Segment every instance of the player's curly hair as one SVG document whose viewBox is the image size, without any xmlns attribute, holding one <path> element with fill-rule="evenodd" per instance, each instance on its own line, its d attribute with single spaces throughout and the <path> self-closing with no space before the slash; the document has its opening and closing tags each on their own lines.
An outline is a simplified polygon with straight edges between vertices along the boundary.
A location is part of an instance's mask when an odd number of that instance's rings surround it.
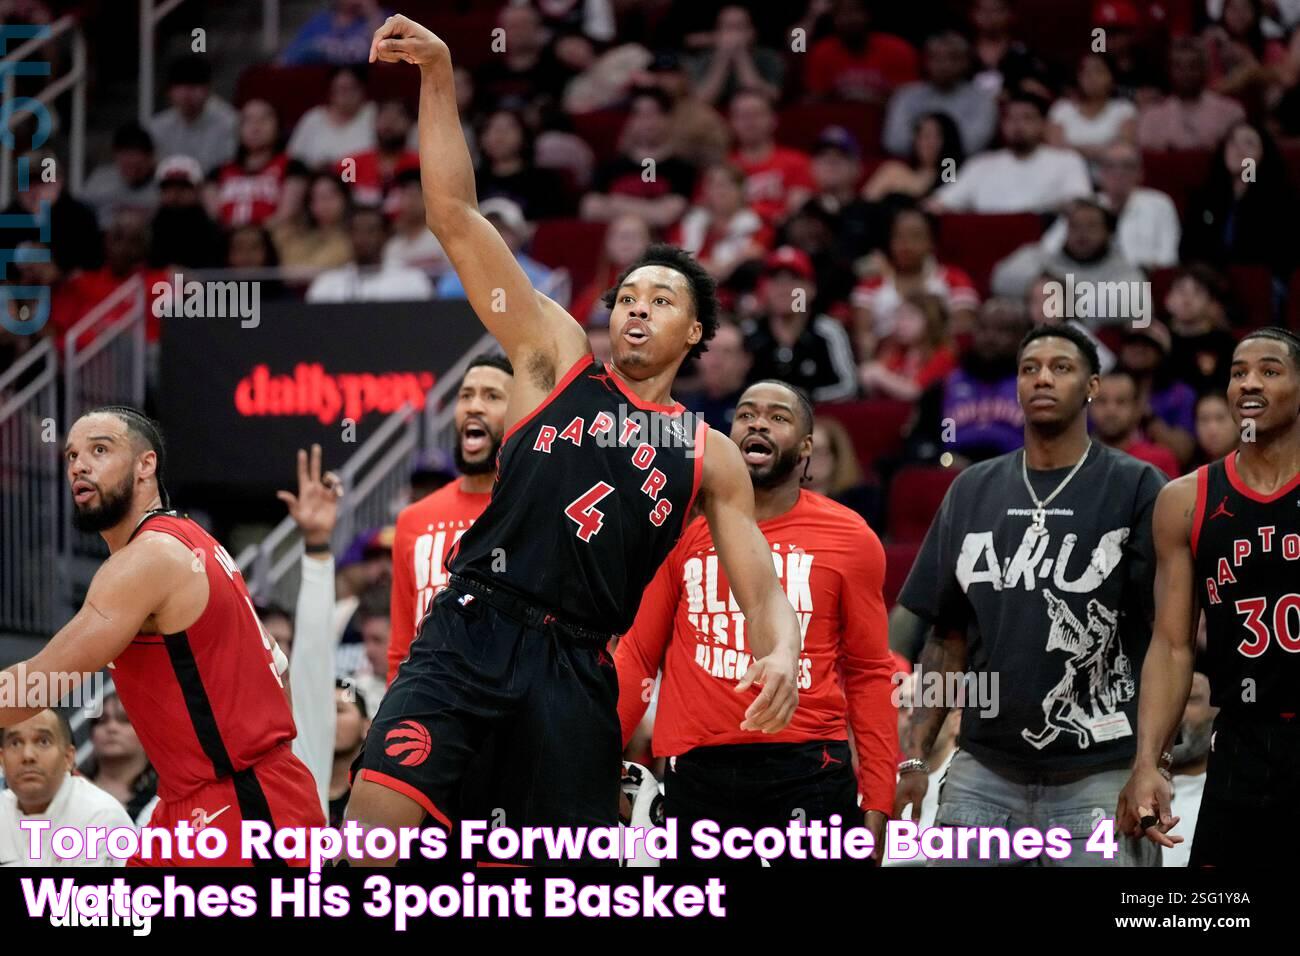
<svg viewBox="0 0 1300 956">
<path fill-rule="evenodd" d="M 719 305 L 717 297 L 715 280 L 692 255 L 679 247 L 662 243 L 650 245 L 644 254 L 625 269 L 601 299 L 606 308 L 613 308 L 618 290 L 633 271 L 646 266 L 664 266 L 680 273 L 684 276 L 691 290 L 695 311 L 695 317 L 702 327 L 702 339 L 688 352 L 688 359 L 693 358 L 707 351 L 707 343 L 715 336 L 719 323 Z"/>
</svg>

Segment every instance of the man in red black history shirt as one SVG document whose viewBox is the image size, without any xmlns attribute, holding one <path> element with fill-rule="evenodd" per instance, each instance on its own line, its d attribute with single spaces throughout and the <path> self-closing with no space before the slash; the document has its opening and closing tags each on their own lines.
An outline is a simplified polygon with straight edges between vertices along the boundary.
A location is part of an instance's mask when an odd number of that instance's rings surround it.
<svg viewBox="0 0 1300 956">
<path fill-rule="evenodd" d="M 1198 610 L 1206 616 L 1206 648 L 1201 668 L 1210 679 L 1212 705 L 1220 708 L 1211 739 L 1207 775 L 1188 865 L 1195 867 L 1241 866 L 1292 858 L 1300 852 L 1300 602 L 1297 572 L 1300 562 L 1300 339 L 1288 331 L 1268 326 L 1245 335 L 1233 353 L 1227 396 L 1233 419 L 1242 428 L 1243 442 L 1225 457 L 1169 484 L 1158 497 L 1153 521 L 1157 554 L 1156 625 L 1142 671 L 1137 756 L 1131 778 L 1119 799 L 1117 818 L 1122 827 L 1167 848 L 1185 838 L 1170 832 L 1179 821 L 1170 812 L 1171 788 L 1166 757 L 1192 687 Z"/>
<path fill-rule="evenodd" d="M 703 347 L 718 325 L 716 292 L 708 273 L 683 250 L 654 245 L 620 277 L 609 294 L 611 362 L 595 362 L 586 332 L 565 310 L 534 289 L 505 242 L 477 208 L 473 169 L 457 111 L 450 51 L 434 33 L 403 16 L 393 16 L 374 35 L 371 58 L 420 67 L 420 153 L 427 220 L 463 284 L 470 304 L 517 368 L 492 498 L 486 510 L 456 545 L 448 587 L 437 595 L 371 727 L 357 764 L 347 817 L 370 829 L 420 825 L 429 817 L 450 830 L 454 823 L 446 808 L 460 788 L 476 753 L 490 734 L 502 741 L 504 757 L 488 770 L 511 826 L 614 826 L 618 818 L 620 752 L 616 674 L 605 648 L 611 635 L 630 628 L 642 593 L 682 530 L 698 495 L 747 618 L 756 656 L 742 687 L 763 686 L 746 711 L 742 728 L 776 733 L 787 726 L 797 705 L 798 623 L 775 575 L 767 545 L 753 519 L 753 492 L 739 451 L 727 440 L 708 441 L 708 425 L 692 422 L 670 393 L 679 366 Z"/>
<path fill-rule="evenodd" d="M 170 510 L 163 485 L 164 449 L 157 427 L 134 408 L 109 405 L 80 417 L 68 434 L 64 455 L 79 531 L 100 533 L 111 553 L 93 579 L 81 610 L 31 659 L 13 667 L 5 677 L 24 687 L 20 674 L 87 674 L 111 666 L 116 688 L 157 774 L 160 800 L 149 823 L 157 827 L 217 827 L 227 835 L 227 853 L 219 859 L 132 859 L 138 864 L 234 866 L 272 862 L 240 858 L 242 821 L 263 821 L 273 828 L 325 826 L 313 777 L 290 749 L 296 731 L 281 675 L 287 664 L 258 620 L 238 568 L 223 547 L 194 522 Z M 0 706 L 0 727 L 22 722 L 43 707 Z"/>
<path fill-rule="evenodd" d="M 499 355 L 483 355 L 471 360 L 457 392 L 454 415 L 457 436 L 454 454 L 460 477 L 404 509 L 397 518 L 393 547 L 393 574 L 390 605 L 391 626 L 388 653 L 388 684 L 392 682 L 408 652 L 418 626 L 436 594 L 447 585 L 446 561 L 458 540 L 486 508 L 491 495 L 497 456 L 503 440 L 506 410 L 514 375 L 508 360 Z"/>
<path fill-rule="evenodd" d="M 730 438 L 741 448 L 755 489 L 756 516 L 787 596 L 799 619 L 803 640 L 799 666 L 800 703 L 789 728 L 764 740 L 739 729 L 746 700 L 734 692 L 751 656 L 743 619 L 731 594 L 706 522 L 698 519 L 688 527 L 646 591 L 635 624 L 620 640 L 614 657 L 619 676 L 619 712 L 625 746 L 645 711 L 656 674 L 663 672 L 653 738 L 654 754 L 671 759 L 665 783 L 665 812 L 685 834 L 697 820 L 714 820 L 724 828 L 782 827 L 801 809 L 807 822 L 839 814 L 845 827 L 860 825 L 862 812 L 880 847 L 883 827 L 893 805 L 897 715 L 891 700 L 892 672 L 883 595 L 884 551 L 877 537 L 858 514 L 799 485 L 812 451 L 812 409 L 806 398 L 784 383 L 764 380 L 749 387 L 738 402 Z M 847 737 L 850 726 L 858 759 L 857 778 Z"/>
</svg>

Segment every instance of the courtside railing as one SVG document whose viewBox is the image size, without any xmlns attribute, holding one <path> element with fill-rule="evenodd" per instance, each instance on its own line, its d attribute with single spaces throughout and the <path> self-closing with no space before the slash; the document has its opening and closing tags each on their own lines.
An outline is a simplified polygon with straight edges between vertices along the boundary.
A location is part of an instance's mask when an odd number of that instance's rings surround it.
<svg viewBox="0 0 1300 956">
<path fill-rule="evenodd" d="M 332 468 L 327 460 L 324 467 L 339 474 L 345 489 L 332 542 L 334 554 L 338 555 L 357 535 L 369 529 L 392 523 L 405 503 L 403 496 L 412 468 L 418 457 L 434 448 L 449 448 L 454 438 L 454 402 L 450 401 L 472 357 L 496 347 L 495 340 L 486 334 L 451 367 L 427 394 L 424 409 L 413 409 L 408 405 L 391 414 L 341 466 Z M 251 593 L 260 600 L 292 608 L 296 601 L 302 545 L 301 537 L 293 520 L 287 516 L 260 542 L 243 549 L 237 560 Z"/>
<path fill-rule="evenodd" d="M 68 135 L 70 179 L 65 182 L 60 171 L 58 178 L 74 193 L 79 193 L 83 184 L 85 157 L 87 61 L 85 38 L 74 15 L 65 15 L 51 24 L 38 26 L 12 25 L 5 28 L 7 37 L 28 37 L 26 41 L 0 59 L 0 85 L 3 89 L 3 108 L 0 112 L 0 120 L 6 129 L 11 129 L 14 113 L 33 112 L 27 104 L 34 100 L 44 107 L 45 123 L 34 138 L 34 145 L 45 143 L 52 131 L 49 126 L 54 100 L 70 90 L 71 114 Z M 49 62 L 26 62 L 51 45 L 61 41 L 71 43 L 71 57 L 68 72 L 45 85 L 38 94 L 30 98 L 16 96 L 15 80 L 18 75 L 51 76 Z M 6 136 L 0 146 L 0 207 L 7 207 L 13 199 L 13 136 Z M 39 177 L 43 171 L 30 169 L 25 172 L 28 177 Z"/>
<path fill-rule="evenodd" d="M 63 591 L 60 578 L 60 469 L 61 430 L 57 428 L 58 402 L 57 355 L 49 339 L 40 341 L 0 375 L 0 630 L 36 634 L 52 634 L 62 623 L 59 596 Z"/>
</svg>

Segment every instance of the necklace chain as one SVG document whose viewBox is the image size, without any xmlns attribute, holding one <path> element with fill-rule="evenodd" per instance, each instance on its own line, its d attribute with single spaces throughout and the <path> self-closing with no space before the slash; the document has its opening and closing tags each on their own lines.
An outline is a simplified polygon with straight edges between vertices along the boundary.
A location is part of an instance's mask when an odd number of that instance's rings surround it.
<svg viewBox="0 0 1300 956">
<path fill-rule="evenodd" d="M 1028 477 L 1027 468 L 1027 451 L 1022 451 L 1022 478 L 1025 486 L 1035 506 L 1033 518 L 1034 529 L 1041 530 L 1045 527 L 1046 508 L 1065 488 L 1080 469 L 1086 460 L 1091 448 L 1091 440 L 1089 440 L 1082 455 L 1067 475 L 1048 496 L 1046 499 L 1040 500 L 1032 487 Z"/>
</svg>

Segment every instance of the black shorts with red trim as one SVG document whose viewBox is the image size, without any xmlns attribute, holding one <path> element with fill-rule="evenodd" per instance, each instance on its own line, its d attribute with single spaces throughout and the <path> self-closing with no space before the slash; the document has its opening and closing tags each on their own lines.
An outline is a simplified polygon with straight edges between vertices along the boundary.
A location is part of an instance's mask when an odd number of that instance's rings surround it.
<svg viewBox="0 0 1300 956">
<path fill-rule="evenodd" d="M 597 641 L 579 639 L 541 612 L 454 578 L 434 602 L 377 713 L 364 746 L 353 766 L 353 780 L 373 782 L 405 795 L 422 806 L 431 820 L 451 831 L 458 819 L 486 819 L 491 825 L 561 827 L 617 825 L 622 733 L 617 715 L 617 678 L 611 657 Z M 531 860 L 533 864 L 574 862 Z"/>
</svg>

